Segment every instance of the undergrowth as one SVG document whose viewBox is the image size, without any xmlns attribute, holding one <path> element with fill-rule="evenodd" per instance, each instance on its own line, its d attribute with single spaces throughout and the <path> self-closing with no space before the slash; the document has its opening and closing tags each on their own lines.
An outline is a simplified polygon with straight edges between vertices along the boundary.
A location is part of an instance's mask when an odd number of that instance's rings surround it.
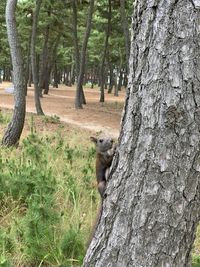
<svg viewBox="0 0 200 267">
<path fill-rule="evenodd" d="M 95 179 L 94 170 L 94 148 L 81 145 L 81 135 L 74 132 L 72 136 L 63 136 L 62 129 L 59 128 L 54 134 L 43 135 L 32 128 L 31 133 L 22 141 L 18 149 L 1 148 L 0 153 L 0 226 L 0 267 L 23 266 L 23 267 L 36 266 L 58 266 L 62 267 L 77 266 L 81 266 L 82 261 L 85 253 L 89 232 L 94 220 L 97 208 L 98 196 L 94 183 Z"/>
</svg>

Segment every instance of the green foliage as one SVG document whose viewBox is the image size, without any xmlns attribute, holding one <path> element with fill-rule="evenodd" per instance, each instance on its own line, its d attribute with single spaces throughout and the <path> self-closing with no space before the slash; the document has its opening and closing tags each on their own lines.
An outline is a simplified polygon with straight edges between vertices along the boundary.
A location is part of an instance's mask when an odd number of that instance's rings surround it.
<svg viewBox="0 0 200 267">
<path fill-rule="evenodd" d="M 11 117 L 10 114 L 6 113 L 4 113 L 0 111 L 0 123 L 2 124 L 6 124 L 10 121 Z"/>
<path fill-rule="evenodd" d="M 56 62 L 58 70 L 67 70 L 71 69 L 75 62 L 73 32 L 73 21 L 72 17 L 73 15 L 72 6 L 70 1 L 63 1 L 43 0 L 40 11 L 37 31 L 36 50 L 37 55 L 40 61 L 42 58 L 42 53 L 44 45 L 44 36 L 48 35 L 48 42 L 47 46 L 48 52 L 48 65 L 53 68 L 55 62 Z M 108 2 L 104 0 L 96 2 L 93 18 L 93 24 L 91 34 L 89 39 L 87 55 L 87 66 L 86 71 L 90 72 L 98 68 L 101 61 L 107 24 L 108 6 Z M 112 64 L 114 69 L 124 68 L 125 64 L 125 52 L 124 37 L 121 22 L 119 1 L 112 1 L 112 10 L 111 33 L 109 39 L 109 44 L 108 53 L 106 61 L 106 69 L 108 69 L 108 65 Z M 16 13 L 18 30 L 20 39 L 20 44 L 22 48 L 23 59 L 25 64 L 29 58 L 30 54 L 30 42 L 32 23 L 32 15 L 34 11 L 35 1 L 31 0 L 19 0 Z M 6 0 L 2 0 L 0 8 L 0 33 L 1 37 L 0 50 L 0 70 L 2 70 L 9 75 L 11 68 L 12 70 L 9 52 L 9 48 L 7 38 L 5 18 L 5 12 Z M 81 48 L 85 32 L 89 1 L 76 1 L 77 5 L 77 24 L 79 48 L 81 51 Z M 126 11 L 129 24 L 133 8 L 132 7 L 133 1 L 128 0 L 126 3 Z M 56 46 L 57 40 L 59 40 L 58 44 Z"/>
<path fill-rule="evenodd" d="M 64 236 L 61 242 L 61 250 L 64 257 L 68 259 L 72 259 L 72 261 L 77 261 L 74 259 L 79 259 L 81 262 L 83 259 L 81 255 L 82 255 L 82 251 L 84 251 L 83 240 L 81 233 L 79 230 L 80 229 L 69 228 L 64 235 Z"/>
<path fill-rule="evenodd" d="M 57 115 L 53 115 L 51 116 L 44 116 L 43 121 L 46 123 L 51 123 L 56 124 L 60 123 L 60 119 Z"/>
<path fill-rule="evenodd" d="M 0 218 L 1 227 L 0 234 L 0 266 L 80 266 L 84 256 L 87 239 L 89 235 L 89 229 L 96 212 L 97 196 L 96 189 L 93 188 L 94 174 L 93 164 L 94 156 L 94 149 L 80 146 L 77 145 L 77 139 L 82 137 L 76 133 L 69 139 L 63 137 L 62 128 L 50 135 L 40 135 L 32 129 L 32 133 L 23 140 L 21 145 L 17 150 L 13 149 L 3 148 L 0 151 L 0 207 L 1 205 Z"/>
<path fill-rule="evenodd" d="M 192 267 L 200 267 L 200 256 L 197 256 L 193 255 L 192 260 Z"/>
</svg>

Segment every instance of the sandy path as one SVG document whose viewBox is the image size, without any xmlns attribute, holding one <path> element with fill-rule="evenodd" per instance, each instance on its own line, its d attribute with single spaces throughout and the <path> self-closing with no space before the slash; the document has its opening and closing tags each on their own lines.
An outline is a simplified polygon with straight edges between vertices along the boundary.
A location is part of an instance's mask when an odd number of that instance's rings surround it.
<svg viewBox="0 0 200 267">
<path fill-rule="evenodd" d="M 51 88 L 49 95 L 46 95 L 41 99 L 42 105 L 45 115 L 51 116 L 55 115 L 59 116 L 60 120 L 69 124 L 75 125 L 81 128 L 88 129 L 97 132 L 101 131 L 109 134 L 116 138 L 117 138 L 119 134 L 121 115 L 125 95 L 124 92 L 120 92 L 120 97 L 115 97 L 112 95 L 105 93 L 106 102 L 102 105 L 99 101 L 99 91 L 96 89 L 85 89 L 85 94 L 87 102 L 83 109 L 79 110 L 74 110 L 74 104 L 75 88 L 63 86 L 61 86 L 57 89 Z M 4 83 L 0 85 L 0 107 L 4 108 L 13 109 L 14 99 L 13 94 L 6 93 L 4 89 L 10 86 L 10 83 Z M 34 99 L 33 96 L 33 89 L 29 88 L 28 92 L 27 101 L 27 112 L 35 113 Z"/>
</svg>

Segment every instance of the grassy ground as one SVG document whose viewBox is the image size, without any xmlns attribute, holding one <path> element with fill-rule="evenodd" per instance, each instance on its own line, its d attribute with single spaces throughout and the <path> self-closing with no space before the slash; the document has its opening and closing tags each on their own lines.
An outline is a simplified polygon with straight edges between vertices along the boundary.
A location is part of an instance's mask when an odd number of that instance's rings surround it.
<svg viewBox="0 0 200 267">
<path fill-rule="evenodd" d="M 60 122 L 58 117 L 37 117 L 29 115 L 26 120 L 25 128 L 23 134 L 22 140 L 18 149 L 11 149 L 1 148 L 0 153 L 0 261 L 0 267 L 34 267 L 47 266 L 58 267 L 81 266 L 85 252 L 89 235 L 97 213 L 99 198 L 96 188 L 94 169 L 94 156 L 95 152 L 93 147 L 89 140 L 90 132 L 71 127 Z M 193 267 L 200 267 L 200 229 L 198 229 L 195 243 L 193 261 Z M 0 112 L 0 138 L 2 137 L 3 131 L 11 116 L 10 112 Z"/>
<path fill-rule="evenodd" d="M 89 140 L 89 133 L 79 129 L 71 128 L 59 123 L 59 118 L 35 118 L 30 116 L 27 120 L 25 130 L 22 141 L 18 149 L 0 149 L 0 204 L 1 208 L 0 213 L 0 266 L 61 266 L 80 266 L 84 256 L 89 233 L 95 219 L 98 203 L 98 195 L 95 188 L 94 159 L 95 150 Z M 1 112 L 0 120 L 3 124 L 7 123 L 10 116 Z"/>
</svg>

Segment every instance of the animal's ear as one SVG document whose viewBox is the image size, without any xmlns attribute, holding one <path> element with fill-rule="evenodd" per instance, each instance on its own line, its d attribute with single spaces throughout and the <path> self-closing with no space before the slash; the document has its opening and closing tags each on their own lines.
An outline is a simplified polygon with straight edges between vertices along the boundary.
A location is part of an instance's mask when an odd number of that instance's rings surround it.
<svg viewBox="0 0 200 267">
<path fill-rule="evenodd" d="M 91 135 L 90 140 L 96 144 L 97 142 L 97 138 L 92 136 Z"/>
</svg>

